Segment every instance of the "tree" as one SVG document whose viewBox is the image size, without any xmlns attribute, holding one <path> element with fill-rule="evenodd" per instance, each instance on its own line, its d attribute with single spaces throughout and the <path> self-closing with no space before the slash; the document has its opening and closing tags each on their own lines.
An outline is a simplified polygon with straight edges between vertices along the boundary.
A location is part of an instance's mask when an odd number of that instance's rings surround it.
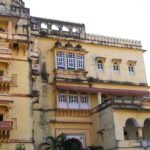
<svg viewBox="0 0 150 150">
<path fill-rule="evenodd" d="M 66 138 L 64 134 L 60 134 L 60 135 L 56 137 L 50 136 L 47 137 L 45 142 L 40 144 L 39 146 L 39 150 L 65 150 L 64 147 L 64 145 Z"/>
</svg>

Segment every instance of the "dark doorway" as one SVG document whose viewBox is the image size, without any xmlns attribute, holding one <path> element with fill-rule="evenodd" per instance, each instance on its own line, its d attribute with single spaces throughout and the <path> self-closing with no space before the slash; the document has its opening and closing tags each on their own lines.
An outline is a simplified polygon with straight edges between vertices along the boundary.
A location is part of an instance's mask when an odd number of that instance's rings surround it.
<svg viewBox="0 0 150 150">
<path fill-rule="evenodd" d="M 78 139 L 72 138 L 71 139 L 67 139 L 65 142 L 65 150 L 81 150 L 82 148 L 82 144 Z"/>
<path fill-rule="evenodd" d="M 3 116 L 4 115 L 0 114 L 0 121 L 3 121 Z"/>
</svg>

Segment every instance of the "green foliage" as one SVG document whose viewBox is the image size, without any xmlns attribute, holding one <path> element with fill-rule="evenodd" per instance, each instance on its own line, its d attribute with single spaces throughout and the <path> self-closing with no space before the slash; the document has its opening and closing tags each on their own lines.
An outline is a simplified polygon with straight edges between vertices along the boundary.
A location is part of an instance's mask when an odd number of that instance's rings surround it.
<svg viewBox="0 0 150 150">
<path fill-rule="evenodd" d="M 45 142 L 40 144 L 38 150 L 65 150 L 64 147 L 64 143 L 66 139 L 65 135 L 63 134 L 60 135 L 56 137 L 50 136 L 47 137 Z"/>
<path fill-rule="evenodd" d="M 17 144 L 15 150 L 25 150 L 25 148 L 24 144 Z"/>
</svg>

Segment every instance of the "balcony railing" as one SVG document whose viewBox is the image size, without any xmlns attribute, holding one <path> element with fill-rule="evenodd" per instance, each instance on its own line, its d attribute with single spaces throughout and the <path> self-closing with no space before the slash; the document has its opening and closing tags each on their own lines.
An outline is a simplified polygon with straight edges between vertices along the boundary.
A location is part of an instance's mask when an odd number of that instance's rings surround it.
<svg viewBox="0 0 150 150">
<path fill-rule="evenodd" d="M 31 57 L 39 58 L 39 52 L 35 51 L 33 52 L 31 52 Z"/>
<path fill-rule="evenodd" d="M 0 54 L 11 54 L 11 49 L 2 47 L 0 47 Z"/>
<path fill-rule="evenodd" d="M 0 76 L 0 82 L 9 83 L 11 83 L 11 77 Z"/>
<path fill-rule="evenodd" d="M 0 121 L 0 130 L 11 130 L 13 127 L 13 122 L 11 121 Z"/>
<path fill-rule="evenodd" d="M 122 149 L 128 149 L 128 148 L 132 149 L 136 149 L 134 148 L 139 149 L 142 147 L 146 149 L 149 149 L 150 147 L 150 140 L 127 140 L 125 141 L 117 141 L 118 145 L 119 150 L 120 149 L 124 148 Z"/>
<path fill-rule="evenodd" d="M 83 70 L 68 70 L 58 69 L 56 70 L 55 71 L 55 77 L 57 78 L 61 78 L 74 79 L 85 80 L 86 79 L 87 71 Z"/>
<path fill-rule="evenodd" d="M 21 40 L 26 40 L 24 41 L 28 40 L 28 38 L 27 34 L 13 34 L 12 36 L 8 36 L 8 33 L 6 32 L 0 32 L 0 38 L 4 39 L 8 39 Z"/>
<path fill-rule="evenodd" d="M 40 75 L 41 71 L 41 67 L 40 64 L 33 64 L 32 67 L 32 71 L 33 75 Z"/>
<path fill-rule="evenodd" d="M 13 128 L 13 122 L 11 121 L 0 121 L 0 143 L 7 143 L 9 140 L 10 134 L 10 130 L 14 129 Z"/>
</svg>

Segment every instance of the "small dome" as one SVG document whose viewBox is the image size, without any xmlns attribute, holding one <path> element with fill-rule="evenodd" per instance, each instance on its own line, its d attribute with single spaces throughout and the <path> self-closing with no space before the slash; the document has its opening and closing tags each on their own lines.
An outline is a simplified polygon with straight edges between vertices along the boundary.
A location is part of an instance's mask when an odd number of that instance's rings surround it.
<svg viewBox="0 0 150 150">
<path fill-rule="evenodd" d="M 82 46 L 79 44 L 78 43 L 75 47 L 75 49 L 80 50 L 82 50 Z"/>
<path fill-rule="evenodd" d="M 69 42 L 65 44 L 65 47 L 68 48 L 72 48 L 73 47 L 71 43 Z"/>
<path fill-rule="evenodd" d="M 58 40 L 55 44 L 55 47 L 59 48 L 62 47 L 62 43 L 59 41 Z"/>
</svg>

